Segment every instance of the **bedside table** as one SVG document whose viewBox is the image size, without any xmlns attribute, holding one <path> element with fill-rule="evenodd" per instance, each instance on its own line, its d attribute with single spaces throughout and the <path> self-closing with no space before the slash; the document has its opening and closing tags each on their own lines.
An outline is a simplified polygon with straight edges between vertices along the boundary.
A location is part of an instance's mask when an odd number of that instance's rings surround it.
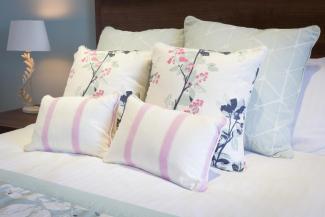
<svg viewBox="0 0 325 217">
<path fill-rule="evenodd" d="M 23 113 L 21 108 L 16 110 L 12 110 L 3 112 L 0 112 L 0 133 L 3 133 L 22 128 L 28 125 L 36 122 L 37 114 L 31 114 Z"/>
</svg>

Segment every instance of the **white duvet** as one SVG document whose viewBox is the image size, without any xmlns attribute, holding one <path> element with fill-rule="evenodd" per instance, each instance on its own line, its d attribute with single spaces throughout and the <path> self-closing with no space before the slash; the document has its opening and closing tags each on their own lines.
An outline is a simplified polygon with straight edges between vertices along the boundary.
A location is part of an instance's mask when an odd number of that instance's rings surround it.
<svg viewBox="0 0 325 217">
<path fill-rule="evenodd" d="M 247 169 L 241 173 L 233 173 L 218 171 L 218 175 L 212 171 L 207 192 L 202 193 L 189 191 L 167 181 L 141 171 L 124 166 L 104 163 L 99 158 L 56 153 L 34 152 L 23 152 L 22 147 L 31 141 L 32 125 L 23 129 L 0 135 L 0 168 L 24 174 L 70 187 L 138 205 L 163 212 L 180 216 L 233 217 L 252 217 L 256 216 L 267 217 L 325 217 L 325 156 L 318 156 L 305 153 L 295 152 L 295 158 L 290 160 L 269 158 L 250 153 L 247 154 Z"/>
</svg>

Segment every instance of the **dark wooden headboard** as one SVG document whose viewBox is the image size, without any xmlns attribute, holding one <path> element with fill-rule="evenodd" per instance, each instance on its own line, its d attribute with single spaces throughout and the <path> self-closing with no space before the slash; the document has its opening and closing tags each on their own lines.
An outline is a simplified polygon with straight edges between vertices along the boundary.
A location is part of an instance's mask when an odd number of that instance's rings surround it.
<svg viewBox="0 0 325 217">
<path fill-rule="evenodd" d="M 182 28 L 184 19 L 188 15 L 192 15 L 204 20 L 217 21 L 230 24 L 249 27 L 264 28 L 296 28 L 316 24 L 320 26 L 322 30 L 320 38 L 313 51 L 312 57 L 325 57 L 325 0 L 183 0 L 179 1 L 175 0 L 95 0 L 96 8 L 96 26 L 97 40 L 103 28 L 109 25 L 123 30 L 138 31 L 154 28 Z"/>
</svg>

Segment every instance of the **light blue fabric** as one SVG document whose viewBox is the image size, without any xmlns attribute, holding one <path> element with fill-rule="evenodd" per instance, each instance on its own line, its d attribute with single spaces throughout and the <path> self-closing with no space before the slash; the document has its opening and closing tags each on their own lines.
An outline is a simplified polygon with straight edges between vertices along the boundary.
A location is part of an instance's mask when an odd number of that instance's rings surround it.
<svg viewBox="0 0 325 217">
<path fill-rule="evenodd" d="M 25 217 L 30 216 L 51 217 L 76 216 L 89 217 L 108 217 L 108 215 L 99 213 L 95 211 L 89 210 L 77 205 L 64 201 L 42 194 L 34 192 L 0 181 L 0 216 L 5 217 Z"/>
<path fill-rule="evenodd" d="M 11 184 L 9 186 L 19 187 L 23 189 L 27 189 L 32 192 L 39 193 L 46 195 L 49 200 L 49 197 L 53 197 L 57 200 L 68 202 L 76 205 L 71 206 L 72 211 L 80 212 L 88 215 L 85 216 L 92 216 L 93 213 L 104 213 L 116 217 L 163 217 L 169 217 L 173 216 L 159 212 L 123 202 L 97 195 L 81 191 L 67 187 L 45 181 L 29 176 L 9 171 L 4 170 L 0 170 L 0 184 L 7 183 Z M 0 208 L 5 206 L 4 201 L 9 201 L 2 197 L 0 192 Z M 82 207 L 78 207 L 78 205 Z"/>
<path fill-rule="evenodd" d="M 262 30 L 251 28 L 239 27 L 216 22 L 203 21 L 190 16 L 185 19 L 184 29 L 185 39 L 185 47 L 206 49 L 231 52 L 242 49 L 264 46 L 268 48 L 268 53 L 264 61 L 261 65 L 247 110 L 247 114 L 245 124 L 245 148 L 249 150 L 269 156 L 290 158 L 293 157 L 293 152 L 291 147 L 292 139 L 291 135 L 295 108 L 299 94 L 305 65 L 310 56 L 311 50 L 320 35 L 320 28 L 317 26 L 312 26 L 296 29 L 270 29 Z"/>
</svg>

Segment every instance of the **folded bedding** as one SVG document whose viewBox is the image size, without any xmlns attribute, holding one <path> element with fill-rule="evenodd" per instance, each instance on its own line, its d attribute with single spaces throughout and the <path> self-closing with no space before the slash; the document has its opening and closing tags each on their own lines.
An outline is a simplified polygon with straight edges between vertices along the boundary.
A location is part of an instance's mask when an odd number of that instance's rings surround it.
<svg viewBox="0 0 325 217">
<path fill-rule="evenodd" d="M 210 178 L 207 191 L 203 192 L 195 192 L 184 189 L 174 184 L 140 170 L 120 165 L 103 163 L 101 159 L 95 157 L 61 153 L 35 152 L 23 152 L 22 147 L 30 142 L 32 137 L 33 125 L 25 128 L 0 135 L 0 169 L 41 180 L 68 188 L 111 200 L 126 203 L 131 207 L 135 206 L 147 210 L 154 211 L 161 214 L 180 216 L 234 216 L 247 217 L 256 216 L 301 217 L 306 216 L 323 217 L 325 213 L 324 203 L 325 199 L 325 157 L 306 153 L 295 152 L 295 159 L 274 159 L 251 153 L 247 153 L 247 169 L 242 173 L 230 173 L 219 170 L 210 170 Z M 108 215 L 123 216 L 113 209 Z M 63 192 L 58 192 L 57 196 Z"/>
</svg>

